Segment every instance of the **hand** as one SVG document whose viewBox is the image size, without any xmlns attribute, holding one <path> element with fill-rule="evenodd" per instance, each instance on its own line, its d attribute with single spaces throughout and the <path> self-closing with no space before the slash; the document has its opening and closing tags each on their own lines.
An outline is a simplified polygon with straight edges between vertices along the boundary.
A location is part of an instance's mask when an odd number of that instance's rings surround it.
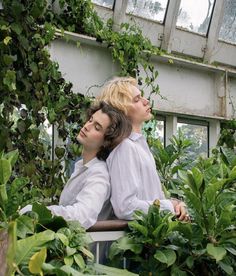
<svg viewBox="0 0 236 276">
<path fill-rule="evenodd" d="M 184 202 L 176 199 L 173 199 L 171 200 L 175 211 L 175 214 L 178 219 L 178 220 L 183 221 L 190 221 L 190 218 L 187 211 L 186 206 Z"/>
</svg>

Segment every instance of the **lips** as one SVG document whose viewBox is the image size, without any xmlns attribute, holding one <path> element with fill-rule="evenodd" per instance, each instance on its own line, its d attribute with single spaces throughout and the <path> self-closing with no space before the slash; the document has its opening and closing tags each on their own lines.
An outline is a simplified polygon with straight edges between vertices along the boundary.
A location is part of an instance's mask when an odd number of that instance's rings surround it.
<svg viewBox="0 0 236 276">
<path fill-rule="evenodd" d="M 85 132 L 81 129 L 79 133 L 80 136 L 85 137 L 86 137 L 86 136 Z"/>
</svg>

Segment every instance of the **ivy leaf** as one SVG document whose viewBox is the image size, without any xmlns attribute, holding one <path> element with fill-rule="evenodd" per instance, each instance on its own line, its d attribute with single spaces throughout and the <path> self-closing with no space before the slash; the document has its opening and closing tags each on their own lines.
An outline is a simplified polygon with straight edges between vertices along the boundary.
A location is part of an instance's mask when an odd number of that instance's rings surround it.
<svg viewBox="0 0 236 276">
<path fill-rule="evenodd" d="M 8 44 L 12 39 L 12 37 L 8 36 L 6 36 L 3 41 L 4 44 L 7 45 L 8 45 Z"/>
<path fill-rule="evenodd" d="M 16 90 L 16 72 L 11 70 L 7 70 L 5 77 L 3 79 L 3 83 L 8 87 L 10 91 Z"/>
<path fill-rule="evenodd" d="M 227 253 L 225 249 L 226 248 L 221 247 L 217 247 L 210 243 L 208 243 L 207 246 L 207 253 L 215 259 L 217 263 L 218 262 L 221 261 L 226 255 Z"/>
<path fill-rule="evenodd" d="M 14 23 L 11 24 L 11 29 L 18 35 L 20 35 L 21 34 L 23 29 L 21 25 L 14 22 Z"/>
</svg>

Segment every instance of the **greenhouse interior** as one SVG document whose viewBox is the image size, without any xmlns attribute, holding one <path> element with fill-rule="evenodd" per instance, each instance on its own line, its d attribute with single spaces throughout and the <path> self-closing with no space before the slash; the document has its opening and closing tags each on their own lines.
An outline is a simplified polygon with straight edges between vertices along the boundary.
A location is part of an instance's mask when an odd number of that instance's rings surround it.
<svg viewBox="0 0 236 276">
<path fill-rule="evenodd" d="M 25 275 L 104 275 L 191 276 L 195 275 L 212 276 L 236 275 L 236 0 L 0 0 L 0 98 L 0 276 Z"/>
</svg>

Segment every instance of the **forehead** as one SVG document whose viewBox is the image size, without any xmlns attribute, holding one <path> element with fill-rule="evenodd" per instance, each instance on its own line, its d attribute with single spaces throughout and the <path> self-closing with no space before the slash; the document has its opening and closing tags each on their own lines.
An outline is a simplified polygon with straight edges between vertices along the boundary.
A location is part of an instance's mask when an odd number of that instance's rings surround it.
<svg viewBox="0 0 236 276">
<path fill-rule="evenodd" d="M 133 86 L 132 90 L 133 98 L 137 96 L 141 95 L 141 93 L 139 89 L 135 86 Z"/>
<path fill-rule="evenodd" d="M 100 110 L 96 111 L 93 115 L 92 114 L 93 118 L 94 121 L 102 126 L 104 130 L 110 125 L 111 121 L 108 115 L 107 114 L 102 112 L 102 110 Z"/>
</svg>

